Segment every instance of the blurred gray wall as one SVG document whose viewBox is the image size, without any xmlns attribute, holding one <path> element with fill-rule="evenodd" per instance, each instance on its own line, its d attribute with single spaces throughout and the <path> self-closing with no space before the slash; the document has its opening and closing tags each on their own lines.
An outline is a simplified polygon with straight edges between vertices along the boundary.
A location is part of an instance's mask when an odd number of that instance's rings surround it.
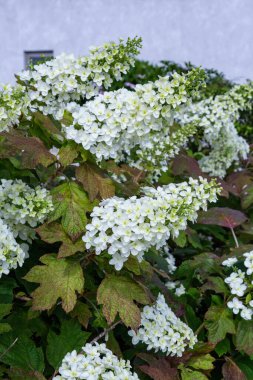
<svg viewBox="0 0 253 380">
<path fill-rule="evenodd" d="M 143 37 L 143 49 L 140 57 L 156 62 L 162 59 L 167 59 L 179 62 L 190 61 L 197 65 L 216 68 L 224 72 L 228 78 L 241 82 L 247 78 L 253 78 L 253 0 L 0 0 L 0 82 L 14 82 L 14 73 L 24 69 L 24 50 L 54 50 L 55 54 L 63 52 L 72 52 L 77 55 L 86 53 L 89 45 L 96 45 L 116 38 L 139 35 Z"/>
</svg>

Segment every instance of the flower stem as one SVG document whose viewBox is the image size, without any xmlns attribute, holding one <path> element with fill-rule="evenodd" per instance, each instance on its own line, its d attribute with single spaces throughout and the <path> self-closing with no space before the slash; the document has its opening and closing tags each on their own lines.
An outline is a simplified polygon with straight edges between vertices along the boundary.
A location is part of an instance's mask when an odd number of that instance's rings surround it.
<svg viewBox="0 0 253 380">
<path fill-rule="evenodd" d="M 116 322 L 108 328 L 106 329 L 91 341 L 90 344 L 92 344 L 96 342 L 103 337 L 109 332 L 113 330 L 118 324 L 122 323 L 122 321 L 121 320 Z"/>
<path fill-rule="evenodd" d="M 205 324 L 204 321 L 197 329 L 194 333 L 197 337 L 198 335 L 203 328 L 204 328 Z"/>
<path fill-rule="evenodd" d="M 235 233 L 233 228 L 231 227 L 230 227 L 234 241 L 235 241 L 236 248 L 239 248 L 239 244 Z"/>
</svg>

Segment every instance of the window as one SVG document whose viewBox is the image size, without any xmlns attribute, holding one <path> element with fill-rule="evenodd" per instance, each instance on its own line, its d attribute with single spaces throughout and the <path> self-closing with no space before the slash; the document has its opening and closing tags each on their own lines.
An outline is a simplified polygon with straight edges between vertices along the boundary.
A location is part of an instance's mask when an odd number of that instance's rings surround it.
<svg viewBox="0 0 253 380">
<path fill-rule="evenodd" d="M 24 52 L 25 60 L 25 68 L 27 69 L 35 65 L 40 62 L 46 61 L 51 59 L 54 57 L 54 53 L 53 50 L 47 50 L 45 51 L 26 51 Z"/>
</svg>

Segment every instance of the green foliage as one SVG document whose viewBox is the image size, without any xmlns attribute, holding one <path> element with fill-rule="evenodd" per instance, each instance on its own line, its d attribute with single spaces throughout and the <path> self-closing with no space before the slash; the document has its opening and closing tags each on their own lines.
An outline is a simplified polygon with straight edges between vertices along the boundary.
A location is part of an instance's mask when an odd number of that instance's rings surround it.
<svg viewBox="0 0 253 380">
<path fill-rule="evenodd" d="M 3 304 L 8 304 L 12 302 L 13 298 L 13 290 L 17 284 L 16 283 L 14 279 L 9 277 L 6 277 L 1 279 L 0 288 L 0 303 Z"/>
<path fill-rule="evenodd" d="M 44 368 L 44 357 L 43 352 L 41 347 L 37 348 L 34 342 L 30 338 L 25 335 L 22 335 L 18 337 L 13 333 L 9 333 L 1 336 L 0 348 L 1 360 L 3 363 L 7 364 L 16 369 L 30 370 L 43 372 Z"/>
<path fill-rule="evenodd" d="M 225 339 L 221 341 L 217 344 L 215 348 L 215 352 L 217 353 L 219 357 L 223 356 L 225 354 L 230 351 L 231 348 L 229 339 L 227 338 L 225 338 Z"/>
<path fill-rule="evenodd" d="M 12 307 L 12 304 L 0 304 L 0 334 L 7 332 L 10 330 L 11 330 L 11 326 L 3 321 L 2 322 L 2 318 L 6 317 L 10 312 Z"/>
<path fill-rule="evenodd" d="M 239 322 L 236 334 L 235 341 L 236 348 L 240 351 L 241 351 L 249 355 L 252 355 L 253 353 L 252 341 L 253 337 L 253 321 L 247 321 L 243 320 Z"/>
<path fill-rule="evenodd" d="M 251 380 L 249 379 L 253 378 L 253 361 L 248 357 L 239 357 L 236 361 L 237 366 L 239 367 L 245 376 L 246 376 L 247 380 Z"/>
<path fill-rule="evenodd" d="M 56 334 L 53 330 L 50 330 L 47 337 L 47 355 L 48 361 L 54 369 L 58 369 L 65 355 L 69 352 L 76 350 L 80 350 L 85 344 L 90 335 L 90 333 L 82 331 L 80 325 L 74 320 L 66 320 L 62 322 L 60 333 Z"/>
<path fill-rule="evenodd" d="M 212 306 L 207 312 L 205 316 L 206 320 L 205 325 L 208 331 L 208 338 L 211 343 L 216 343 L 224 339 L 227 333 L 234 334 L 235 332 L 235 327 L 234 323 L 232 319 L 232 313 L 226 308 L 221 307 L 217 306 Z"/>
</svg>

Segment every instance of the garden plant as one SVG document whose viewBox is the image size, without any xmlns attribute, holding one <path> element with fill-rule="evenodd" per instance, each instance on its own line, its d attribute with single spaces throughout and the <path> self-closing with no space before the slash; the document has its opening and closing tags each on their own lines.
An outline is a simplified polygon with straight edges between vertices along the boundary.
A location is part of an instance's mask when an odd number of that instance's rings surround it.
<svg viewBox="0 0 253 380">
<path fill-rule="evenodd" d="M 233 84 L 217 71 L 164 61 L 157 65 L 136 59 L 142 44 L 138 37 L 89 49 L 89 55 L 78 58 L 63 54 L 51 60 L 43 61 L 16 75 L 16 86 L 3 85 L 0 95 L 0 378 L 14 380 L 126 380 L 130 379 L 179 380 L 253 380 L 253 159 L 250 143 L 253 125 L 253 83 Z"/>
</svg>

